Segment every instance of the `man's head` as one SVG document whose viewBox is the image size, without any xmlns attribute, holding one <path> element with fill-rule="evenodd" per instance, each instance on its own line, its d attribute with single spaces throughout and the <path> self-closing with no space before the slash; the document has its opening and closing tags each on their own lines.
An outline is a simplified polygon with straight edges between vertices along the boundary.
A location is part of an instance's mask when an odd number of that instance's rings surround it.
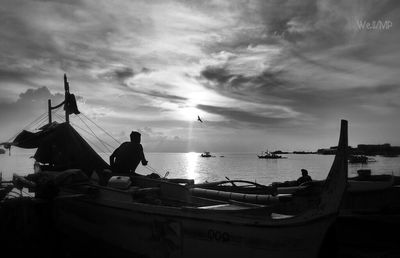
<svg viewBox="0 0 400 258">
<path fill-rule="evenodd" d="M 301 169 L 302 176 L 304 176 L 308 175 L 308 171 L 305 169 Z"/>
<path fill-rule="evenodd" d="M 132 131 L 130 135 L 130 138 L 131 142 L 138 143 L 142 142 L 141 141 L 141 134 L 139 132 L 133 131 Z"/>
</svg>

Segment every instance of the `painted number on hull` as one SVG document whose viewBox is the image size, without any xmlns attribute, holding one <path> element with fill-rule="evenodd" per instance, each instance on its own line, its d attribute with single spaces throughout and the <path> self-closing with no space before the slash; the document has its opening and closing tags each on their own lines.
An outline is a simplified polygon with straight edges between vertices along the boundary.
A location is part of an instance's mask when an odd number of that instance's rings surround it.
<svg viewBox="0 0 400 258">
<path fill-rule="evenodd" d="M 230 241 L 230 237 L 229 233 L 225 232 L 222 232 L 217 230 L 209 229 L 208 232 L 208 238 L 213 241 L 221 242 L 225 242 Z"/>
</svg>

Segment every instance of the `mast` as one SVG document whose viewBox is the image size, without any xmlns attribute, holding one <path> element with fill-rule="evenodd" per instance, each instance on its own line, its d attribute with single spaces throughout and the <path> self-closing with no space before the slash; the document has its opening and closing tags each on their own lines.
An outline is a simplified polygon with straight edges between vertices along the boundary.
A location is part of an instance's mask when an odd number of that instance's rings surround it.
<svg viewBox="0 0 400 258">
<path fill-rule="evenodd" d="M 68 83 L 66 74 L 64 74 L 64 82 L 65 94 L 65 98 L 64 102 L 67 106 L 68 105 L 69 89 L 69 83 Z M 69 109 L 65 108 L 65 115 L 66 123 L 69 123 L 69 115 L 68 110 Z"/>
<path fill-rule="evenodd" d="M 68 83 L 66 74 L 64 74 L 64 81 L 65 97 L 63 102 L 53 107 L 51 105 L 51 99 L 48 99 L 48 118 L 49 124 L 52 123 L 52 110 L 55 109 L 59 108 L 60 106 L 64 105 L 65 115 L 66 122 L 69 123 L 69 116 L 71 104 L 70 105 L 70 100 L 73 100 L 73 108 L 76 109 L 72 112 L 79 115 L 79 112 L 76 106 L 75 99 L 75 98 L 72 93 L 72 96 L 70 96 L 69 89 L 69 83 Z"/>
</svg>

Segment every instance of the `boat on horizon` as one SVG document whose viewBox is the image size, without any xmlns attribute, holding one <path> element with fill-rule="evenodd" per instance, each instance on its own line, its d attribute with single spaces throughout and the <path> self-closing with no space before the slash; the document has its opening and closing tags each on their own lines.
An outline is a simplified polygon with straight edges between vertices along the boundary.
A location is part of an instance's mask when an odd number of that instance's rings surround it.
<svg viewBox="0 0 400 258">
<path fill-rule="evenodd" d="M 217 157 L 213 155 L 210 154 L 212 153 L 205 151 L 207 152 L 203 152 L 200 156 L 201 157 L 209 158 L 210 157 Z"/>
<path fill-rule="evenodd" d="M 277 154 L 273 152 L 269 152 L 268 150 L 263 152 L 259 155 L 257 155 L 259 159 L 281 159 L 288 158 Z"/>
<path fill-rule="evenodd" d="M 257 204 L 249 204 L 246 199 L 259 197 L 249 194 L 235 194 L 225 195 L 223 200 L 215 198 L 202 188 L 197 188 L 191 179 L 179 179 L 157 178 L 145 176 L 127 176 L 113 174 L 109 166 L 90 146 L 79 134 L 68 121 L 68 106 L 72 98 L 65 87 L 66 123 L 50 123 L 36 132 L 23 131 L 9 144 L 22 148 L 37 148 L 34 158 L 39 164 L 36 172 L 24 177 L 15 176 L 13 181 L 31 188 L 37 198 L 50 200 L 55 227 L 66 235 L 95 239 L 97 243 L 107 245 L 131 254 L 155 257 L 317 257 L 326 235 L 336 218 L 343 195 L 347 186 L 347 172 L 348 126 L 345 120 L 341 121 L 338 150 L 319 196 L 320 201 L 308 209 L 300 212 L 284 213 L 277 213 L 273 206 L 281 201 L 279 196 L 269 195 Z M 53 152 L 49 150 L 56 145 L 66 166 L 59 167 L 52 163 Z M 103 181 L 105 174 L 112 177 Z"/>
</svg>

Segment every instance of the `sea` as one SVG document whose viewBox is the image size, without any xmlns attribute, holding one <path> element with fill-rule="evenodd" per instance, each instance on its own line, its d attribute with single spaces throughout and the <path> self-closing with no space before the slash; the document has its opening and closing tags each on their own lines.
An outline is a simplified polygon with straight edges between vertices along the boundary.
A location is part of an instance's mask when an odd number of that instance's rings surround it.
<svg viewBox="0 0 400 258">
<path fill-rule="evenodd" d="M 304 154 L 283 154 L 284 159 L 259 159 L 256 153 L 210 153 L 214 156 L 207 158 L 201 157 L 201 153 L 190 152 L 188 153 L 145 153 L 146 158 L 149 162 L 147 166 L 139 165 L 136 172 L 143 175 L 154 173 L 158 173 L 161 177 L 174 178 L 180 178 L 193 179 L 197 183 L 217 181 L 218 180 L 235 179 L 246 180 L 268 185 L 274 182 L 282 182 L 296 179 L 301 176 L 300 170 L 304 168 L 308 170 L 310 176 L 315 180 L 324 180 L 328 174 L 334 158 L 334 155 Z M 23 152 L 19 152 L 12 149 L 10 153 L 0 154 L 0 170 L 3 180 L 11 180 L 14 173 L 23 176 L 33 172 L 34 159 L 32 158 L 35 149 Z M 365 164 L 349 164 L 349 177 L 356 176 L 359 169 L 370 169 L 373 175 L 384 174 L 392 174 L 400 177 L 400 157 L 369 156 L 372 161 Z M 108 162 L 110 153 L 101 153 L 102 158 Z"/>
</svg>

